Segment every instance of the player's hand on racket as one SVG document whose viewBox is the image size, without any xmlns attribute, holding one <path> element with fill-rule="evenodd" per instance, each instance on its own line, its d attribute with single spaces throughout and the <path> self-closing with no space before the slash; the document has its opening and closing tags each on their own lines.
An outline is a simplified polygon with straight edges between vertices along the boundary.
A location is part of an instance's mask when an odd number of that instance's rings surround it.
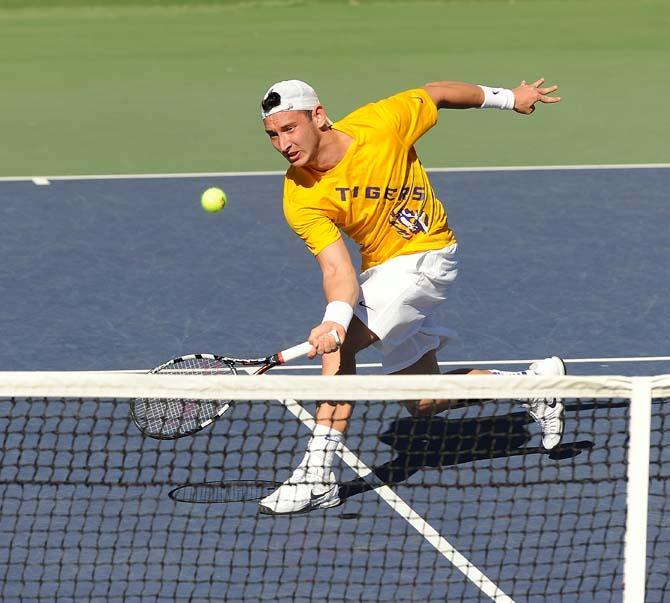
<svg viewBox="0 0 670 603">
<path fill-rule="evenodd" d="M 528 85 L 524 79 L 519 86 L 513 89 L 515 100 L 514 111 L 519 113 L 528 115 L 534 113 L 536 102 L 547 103 L 554 103 L 559 102 L 562 98 L 555 96 L 548 96 L 559 88 L 557 85 L 542 87 L 545 81 L 543 77 Z"/>
<path fill-rule="evenodd" d="M 308 340 L 313 349 L 308 353 L 308 358 L 314 358 L 315 356 L 335 352 L 344 341 L 346 334 L 345 328 L 339 323 L 332 321 L 325 321 L 311 330 Z"/>
</svg>

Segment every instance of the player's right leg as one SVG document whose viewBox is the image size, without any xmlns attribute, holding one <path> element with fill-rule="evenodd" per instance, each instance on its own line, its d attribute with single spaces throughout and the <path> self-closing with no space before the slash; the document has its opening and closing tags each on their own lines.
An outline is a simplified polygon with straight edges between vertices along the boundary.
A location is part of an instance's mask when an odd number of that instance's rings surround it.
<svg viewBox="0 0 670 603">
<path fill-rule="evenodd" d="M 338 448 L 342 446 L 354 405 L 349 402 L 321 402 L 317 408 L 316 417 L 316 425 L 307 447 L 304 457 L 289 479 L 274 492 L 259 502 L 259 512 L 266 514 L 304 513 L 319 508 L 329 508 L 340 504 L 339 488 L 332 469 Z M 326 375 L 356 374 L 356 353 L 375 342 L 378 338 L 355 316 L 347 332 L 346 340 L 338 351 L 323 356 L 322 374 Z"/>
<path fill-rule="evenodd" d="M 402 401 L 402 403 L 413 417 L 428 417 L 450 409 L 460 408 L 478 402 L 471 400 L 429 399 Z M 436 352 L 433 350 L 428 352 L 412 365 L 406 368 L 392 373 L 397 375 L 408 374 L 440 374 L 440 371 L 436 356 Z M 489 370 L 469 369 L 464 369 L 455 372 L 463 374 L 491 374 Z"/>
<path fill-rule="evenodd" d="M 539 426 L 541 430 L 543 447 L 548 450 L 557 446 L 562 438 L 564 422 L 563 418 L 564 408 L 562 401 L 557 398 L 536 398 L 522 404 Z M 475 400 L 424 399 L 402 402 L 412 415 L 418 417 L 426 417 L 435 415 L 445 410 L 457 408 L 480 402 Z M 563 360 L 555 356 L 537 361 L 531 364 L 528 370 L 515 373 L 493 370 L 464 369 L 461 373 L 490 375 L 503 374 L 521 374 L 562 376 L 566 374 L 566 369 Z M 394 374 L 439 374 L 440 370 L 436 359 L 435 352 L 428 352 L 418 362 Z"/>
</svg>

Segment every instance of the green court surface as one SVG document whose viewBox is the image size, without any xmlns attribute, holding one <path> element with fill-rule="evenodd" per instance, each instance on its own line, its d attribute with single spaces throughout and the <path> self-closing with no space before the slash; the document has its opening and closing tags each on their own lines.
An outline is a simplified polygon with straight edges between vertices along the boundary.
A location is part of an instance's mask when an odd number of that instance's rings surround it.
<svg viewBox="0 0 670 603">
<path fill-rule="evenodd" d="M 504 165 L 655 163 L 670 162 L 666 124 L 670 82 L 665 75 L 670 54 L 670 2 L 660 1 L 372 2 L 136 2 L 0 0 L 0 133 L 0 176 L 256 170 L 284 168 L 284 160 L 272 150 L 259 123 L 259 97 L 276 79 L 301 78 L 313 83 L 334 120 L 361 104 L 428 81 L 452 79 L 512 87 L 520 80 L 543 76 L 561 86 L 562 104 L 541 108 L 530 118 L 497 111 L 442 112 L 441 123 L 419 143 L 424 164 L 432 167 Z"/>
</svg>

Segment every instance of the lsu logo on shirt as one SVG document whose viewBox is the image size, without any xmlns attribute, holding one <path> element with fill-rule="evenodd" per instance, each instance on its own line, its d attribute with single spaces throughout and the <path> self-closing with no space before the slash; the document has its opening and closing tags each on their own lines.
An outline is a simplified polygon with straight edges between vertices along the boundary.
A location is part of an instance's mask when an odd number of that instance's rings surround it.
<svg viewBox="0 0 670 603">
<path fill-rule="evenodd" d="M 415 235 L 421 233 L 427 233 L 429 229 L 430 221 L 424 210 L 413 210 L 405 207 L 391 213 L 389 217 L 389 222 L 404 239 L 410 239 Z"/>
</svg>

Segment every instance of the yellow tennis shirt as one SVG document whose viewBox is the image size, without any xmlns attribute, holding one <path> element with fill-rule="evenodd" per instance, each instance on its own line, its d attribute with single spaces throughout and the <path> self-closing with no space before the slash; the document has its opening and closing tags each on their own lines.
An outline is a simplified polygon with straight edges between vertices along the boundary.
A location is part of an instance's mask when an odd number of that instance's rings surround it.
<svg viewBox="0 0 670 603">
<path fill-rule="evenodd" d="M 340 230 L 361 247 L 362 271 L 397 256 L 442 248 L 457 241 L 449 225 L 444 207 L 433 191 L 424 168 L 415 151 L 413 144 L 437 122 L 437 107 L 424 89 L 412 89 L 362 107 L 334 124 L 333 128 L 349 135 L 353 141 L 342 160 L 334 167 L 326 172 L 290 167 L 285 176 L 283 208 L 287 222 L 315 256 L 341 237 Z"/>
</svg>

